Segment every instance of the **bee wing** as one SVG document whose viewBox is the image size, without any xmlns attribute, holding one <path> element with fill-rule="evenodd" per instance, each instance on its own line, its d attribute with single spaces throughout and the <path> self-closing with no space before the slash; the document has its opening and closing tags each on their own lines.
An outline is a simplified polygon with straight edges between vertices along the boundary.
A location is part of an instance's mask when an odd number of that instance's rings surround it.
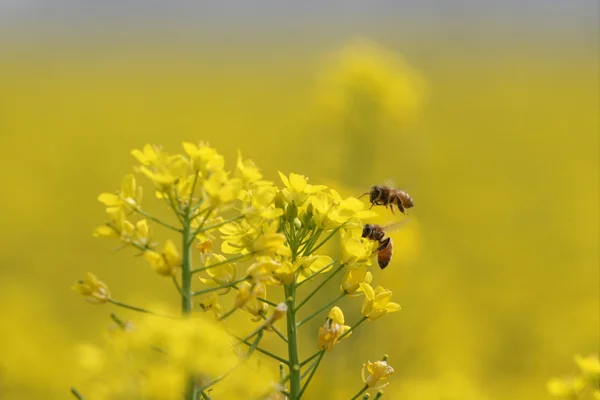
<svg viewBox="0 0 600 400">
<path fill-rule="evenodd" d="M 406 218 L 401 221 L 391 223 L 384 225 L 380 227 L 387 233 L 391 233 L 396 232 L 403 228 L 409 221 L 411 219 L 407 218 Z"/>
<path fill-rule="evenodd" d="M 398 188 L 397 184 L 394 180 L 390 179 L 386 179 L 388 180 L 385 180 L 384 185 L 385 186 L 392 188 Z"/>
</svg>

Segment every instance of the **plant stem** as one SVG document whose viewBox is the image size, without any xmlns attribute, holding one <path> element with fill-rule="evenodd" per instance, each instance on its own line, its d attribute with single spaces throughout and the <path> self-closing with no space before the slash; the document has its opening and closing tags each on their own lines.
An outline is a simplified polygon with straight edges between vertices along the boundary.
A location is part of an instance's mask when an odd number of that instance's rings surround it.
<svg viewBox="0 0 600 400">
<path fill-rule="evenodd" d="M 152 311 L 139 307 L 134 306 L 115 300 L 111 298 L 107 301 L 114 305 L 131 310 L 139 312 L 157 316 L 168 318 L 174 318 L 174 319 L 178 318 L 178 317 L 161 314 L 156 313 Z"/>
<path fill-rule="evenodd" d="M 298 328 L 322 312 L 330 307 L 346 295 L 346 292 L 343 292 L 337 297 L 315 312 L 298 323 L 297 326 Z"/>
<path fill-rule="evenodd" d="M 164 222 L 157 218 L 143 211 L 139 208 L 136 208 L 135 211 L 146 218 L 174 231 L 178 232 L 182 232 L 182 229 L 168 223 Z"/>
<path fill-rule="evenodd" d="M 255 350 L 272 358 L 277 361 L 286 365 L 289 365 L 289 362 L 278 356 L 260 347 L 256 347 Z M 245 344 L 252 347 L 252 343 L 251 343 L 247 340 L 235 335 L 231 335 L 234 337 L 240 341 L 240 342 Z"/>
<path fill-rule="evenodd" d="M 353 326 L 347 331 L 338 338 L 338 342 L 346 336 L 348 335 L 360 325 L 365 321 L 367 320 L 367 317 L 364 317 L 361 319 Z"/>
<path fill-rule="evenodd" d="M 295 296 L 295 282 L 293 282 L 289 285 L 285 286 L 285 291 L 286 297 L 289 303 L 287 313 L 287 329 L 289 365 L 290 389 L 291 400 L 299 400 L 301 389 L 300 369 L 298 351 L 296 317 Z"/>
<path fill-rule="evenodd" d="M 298 397 L 298 399 L 300 399 L 304 393 L 313 377 L 325 353 L 325 351 L 321 351 L 321 352 L 318 357 L 314 364 L 314 367 L 311 366 L 312 370 L 300 393 Z"/>
<path fill-rule="evenodd" d="M 350 400 L 354 400 L 360 397 L 363 393 L 367 391 L 369 387 L 370 386 L 366 385 Z"/>
<path fill-rule="evenodd" d="M 192 292 L 192 296 L 196 296 L 208 293 L 222 289 L 228 288 L 232 287 L 241 282 L 246 280 L 248 278 L 246 277 L 237 280 L 220 286 L 212 287 L 203 290 Z"/>
<path fill-rule="evenodd" d="M 240 254 L 240 255 L 212 264 L 202 267 L 190 270 L 190 274 L 194 274 L 205 270 L 233 262 L 249 256 L 251 255 L 249 254 Z"/>
<path fill-rule="evenodd" d="M 323 352 L 323 350 L 319 350 L 307 359 L 305 360 L 300 364 L 301 366 L 302 367 L 312 360 L 318 356 L 319 356 L 319 354 Z"/>
<path fill-rule="evenodd" d="M 301 282 L 297 284 L 297 288 L 301 286 L 310 280 L 319 275 L 324 271 L 329 268 L 337 262 L 338 261 L 332 261 L 332 262 L 326 265 L 322 268 L 319 270 L 315 272 L 310 276 Z"/>
<path fill-rule="evenodd" d="M 192 269 L 191 243 L 192 235 L 190 223 L 187 211 L 184 217 L 184 220 L 182 236 L 182 248 L 183 254 L 182 258 L 181 285 L 181 313 L 186 316 L 191 314 L 192 306 L 192 293 L 191 289 Z"/>
<path fill-rule="evenodd" d="M 313 296 L 331 279 L 340 271 L 344 268 L 345 264 L 342 264 L 335 270 L 322 282 L 297 306 L 296 310 L 300 309 L 309 299 Z"/>
<path fill-rule="evenodd" d="M 73 394 L 73 396 L 79 400 L 85 400 L 85 397 L 78 392 L 74 387 L 71 387 L 70 390 L 71 394 Z"/>
<path fill-rule="evenodd" d="M 311 254 L 322 246 L 336 233 L 340 230 L 343 225 L 341 225 L 333 230 L 328 236 L 315 247 L 313 248 L 311 247 L 305 256 L 307 256 Z"/>
<path fill-rule="evenodd" d="M 241 219 L 245 217 L 246 216 L 242 214 L 242 215 L 237 216 L 228 220 L 223 221 L 219 223 L 206 227 L 201 227 L 197 229 L 194 233 L 194 236 L 205 231 L 211 230 L 222 226 L 227 224 Z"/>
</svg>

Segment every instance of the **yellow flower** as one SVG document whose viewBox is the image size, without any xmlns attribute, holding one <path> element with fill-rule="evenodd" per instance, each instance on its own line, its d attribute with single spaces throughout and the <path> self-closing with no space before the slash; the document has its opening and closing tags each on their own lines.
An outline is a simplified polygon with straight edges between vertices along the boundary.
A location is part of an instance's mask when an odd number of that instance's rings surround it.
<svg viewBox="0 0 600 400">
<path fill-rule="evenodd" d="M 159 193 L 169 193 L 172 186 L 190 174 L 189 167 L 189 163 L 182 155 L 170 155 L 164 152 L 157 146 L 145 145 L 142 151 L 135 149 L 131 153 L 142 165 L 139 169 L 140 172 L 153 182 Z"/>
<path fill-rule="evenodd" d="M 331 189 L 327 191 L 322 191 L 312 196 L 310 200 L 313 207 L 314 220 L 317 226 L 322 229 L 327 230 L 335 229 L 347 223 L 351 220 L 359 220 L 373 217 L 378 214 L 370 210 L 364 210 L 364 203 L 353 196 L 343 200 L 337 191 Z M 362 226 L 361 222 L 357 221 L 357 226 Z"/>
<path fill-rule="evenodd" d="M 250 265 L 247 270 L 247 274 L 251 277 L 253 282 L 262 282 L 273 285 L 279 283 L 275 277 L 275 272 L 282 264 L 268 257 L 260 257 L 257 261 Z"/>
<path fill-rule="evenodd" d="M 284 199 L 289 203 L 293 203 L 298 207 L 303 205 L 308 200 L 310 196 L 326 188 L 324 185 L 318 185 L 314 186 L 307 183 L 307 178 L 299 174 L 291 173 L 288 178 L 283 173 L 279 172 L 280 177 L 285 186 L 282 192 Z"/>
<path fill-rule="evenodd" d="M 242 309 L 248 312 L 254 316 L 253 321 L 258 321 L 262 319 L 262 315 L 268 311 L 268 305 L 257 299 L 260 298 L 266 298 L 266 287 L 264 283 L 260 282 L 254 284 L 244 281 L 239 286 L 237 295 L 234 300 L 234 306 Z"/>
<path fill-rule="evenodd" d="M 133 174 L 128 174 L 123 179 L 121 187 L 121 191 L 116 194 L 112 193 L 103 193 L 98 196 L 98 200 L 106 206 L 109 207 L 122 207 L 127 214 L 131 214 L 141 203 L 143 190 L 141 186 L 137 186 L 135 178 Z"/>
<path fill-rule="evenodd" d="M 312 255 L 307 257 L 302 257 L 296 260 L 297 267 L 296 268 L 299 272 L 297 280 L 299 283 L 307 279 L 313 275 L 317 273 L 323 273 L 331 270 L 333 261 L 329 256 L 316 255 Z M 328 264 L 330 267 L 325 268 Z"/>
<path fill-rule="evenodd" d="M 203 283 L 209 286 L 220 286 L 228 284 L 234 281 L 236 277 L 236 267 L 235 263 L 225 263 L 215 267 L 206 269 L 206 272 L 210 279 L 205 279 L 199 276 L 199 280 Z M 218 254 L 214 254 L 209 258 L 205 264 L 205 268 L 213 264 L 221 263 L 225 261 L 226 257 Z M 227 293 L 231 290 L 231 286 L 221 290 L 220 294 L 222 295 Z"/>
<path fill-rule="evenodd" d="M 343 115 L 352 118 L 360 118 L 364 116 L 379 115 L 403 124 L 413 119 L 421 104 L 424 90 L 424 82 L 418 73 L 406 64 L 402 58 L 392 52 L 366 40 L 359 39 L 344 48 L 335 55 L 322 77 L 321 90 L 321 102 L 323 106 L 338 115 Z"/>
<path fill-rule="evenodd" d="M 214 292 L 212 292 L 201 300 L 199 304 L 203 311 L 212 311 L 217 320 L 222 314 L 223 308 L 218 299 L 218 295 Z"/>
<path fill-rule="evenodd" d="M 585 387 L 585 380 L 580 376 L 575 377 L 555 378 L 550 380 L 547 384 L 547 389 L 550 394 L 557 397 L 570 398 L 577 396 Z"/>
<path fill-rule="evenodd" d="M 229 179 L 226 172 L 219 170 L 212 173 L 208 179 L 204 181 L 204 188 L 212 206 L 217 206 L 230 203 L 237 199 L 242 188 L 242 183 L 240 179 Z"/>
<path fill-rule="evenodd" d="M 293 264 L 288 261 L 283 261 L 280 265 L 275 271 L 276 276 L 280 279 L 283 284 L 288 285 L 292 283 L 295 277 L 296 270 Z"/>
<path fill-rule="evenodd" d="M 362 283 L 370 284 L 373 278 L 372 272 L 367 271 L 365 264 L 355 269 L 348 269 L 347 268 L 340 287 L 341 291 L 346 293 L 350 296 L 358 296 L 363 292 L 359 284 Z"/>
<path fill-rule="evenodd" d="M 339 338 L 350 330 L 350 326 L 344 325 L 345 320 L 342 310 L 337 306 L 332 308 L 326 320 L 324 325 L 319 328 L 318 337 L 318 349 L 330 351 L 339 342 Z M 352 334 L 350 333 L 342 338 L 345 339 Z"/>
<path fill-rule="evenodd" d="M 374 320 L 388 313 L 394 312 L 401 309 L 400 305 L 396 303 L 390 302 L 392 296 L 392 292 L 383 288 L 384 287 L 379 286 L 374 289 L 367 283 L 359 283 L 360 287 L 365 294 L 365 298 L 361 310 L 362 314 L 370 320 Z"/>
<path fill-rule="evenodd" d="M 244 187 L 248 187 L 251 183 L 260 182 L 263 176 L 260 170 L 252 160 L 243 158 L 241 151 L 238 151 L 238 155 L 236 165 L 235 176 L 239 178 L 243 181 Z"/>
<path fill-rule="evenodd" d="M 594 399 L 599 400 L 600 400 L 600 390 L 594 390 L 593 394 L 594 398 Z"/>
<path fill-rule="evenodd" d="M 349 230 L 341 229 L 341 263 L 345 265 L 348 268 L 356 268 L 362 265 L 371 265 L 371 256 L 376 247 L 376 243 L 360 236 L 355 230 Z"/>
<path fill-rule="evenodd" d="M 383 388 L 390 383 L 386 381 L 395 370 L 385 361 L 379 361 L 373 362 L 368 361 L 368 363 L 363 365 L 361 372 L 363 382 L 370 388 L 374 387 L 377 389 Z"/>
<path fill-rule="evenodd" d="M 583 376 L 587 378 L 591 382 L 596 382 L 600 383 L 600 360 L 597 354 L 592 354 L 585 357 L 578 355 L 574 357 L 575 362 L 580 369 Z"/>
<path fill-rule="evenodd" d="M 170 277 L 175 275 L 177 269 L 181 267 L 181 257 L 176 246 L 171 240 L 166 240 L 162 253 L 150 250 L 144 252 L 144 257 L 151 265 L 154 270 L 161 275 L 164 276 Z"/>
<path fill-rule="evenodd" d="M 85 297 L 90 303 L 97 304 L 101 304 L 105 303 L 110 300 L 111 295 L 108 286 L 103 282 L 98 280 L 94 274 L 90 273 L 86 273 L 84 280 L 81 280 L 76 284 L 70 287 L 74 290 Z"/>
<path fill-rule="evenodd" d="M 183 145 L 184 151 L 191 157 L 191 163 L 196 171 L 200 171 L 201 173 L 210 172 L 214 172 L 222 170 L 224 167 L 224 157 L 217 152 L 217 151 L 206 144 L 202 143 L 198 145 L 188 142 L 184 142 Z"/>
<path fill-rule="evenodd" d="M 150 246 L 151 242 L 152 234 L 152 230 L 145 219 L 137 222 L 135 226 L 135 230 L 133 236 L 133 242 L 137 244 L 142 247 Z"/>
</svg>

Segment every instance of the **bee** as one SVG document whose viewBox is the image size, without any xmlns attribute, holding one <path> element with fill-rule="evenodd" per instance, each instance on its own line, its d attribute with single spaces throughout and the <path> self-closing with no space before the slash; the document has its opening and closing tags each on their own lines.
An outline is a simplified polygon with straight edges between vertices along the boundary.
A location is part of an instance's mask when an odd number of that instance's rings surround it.
<svg viewBox="0 0 600 400">
<path fill-rule="evenodd" d="M 393 243 L 391 237 L 386 237 L 386 231 L 392 230 L 392 227 L 397 228 L 407 222 L 405 219 L 404 221 L 383 227 L 375 224 L 366 224 L 363 226 L 362 237 L 371 240 L 377 241 L 379 245 L 376 250 L 377 253 L 378 263 L 381 269 L 385 269 L 391 261 L 393 250 Z"/>
<path fill-rule="evenodd" d="M 394 215 L 395 213 L 393 207 L 394 203 L 402 213 L 406 215 L 405 210 L 414 206 L 414 202 L 411 196 L 405 191 L 382 185 L 374 185 L 369 192 L 365 193 L 358 198 L 360 198 L 366 195 L 370 195 L 371 208 L 376 205 L 388 206 Z"/>
</svg>

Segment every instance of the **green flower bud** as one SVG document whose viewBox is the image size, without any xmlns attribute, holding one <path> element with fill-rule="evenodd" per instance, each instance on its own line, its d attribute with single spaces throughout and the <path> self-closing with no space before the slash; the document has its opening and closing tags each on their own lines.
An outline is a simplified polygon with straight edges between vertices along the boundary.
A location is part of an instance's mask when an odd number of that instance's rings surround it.
<svg viewBox="0 0 600 400">
<path fill-rule="evenodd" d="M 298 215 L 298 209 L 294 202 L 288 205 L 286 209 L 286 220 L 292 222 L 290 221 L 294 221 Z"/>
</svg>

